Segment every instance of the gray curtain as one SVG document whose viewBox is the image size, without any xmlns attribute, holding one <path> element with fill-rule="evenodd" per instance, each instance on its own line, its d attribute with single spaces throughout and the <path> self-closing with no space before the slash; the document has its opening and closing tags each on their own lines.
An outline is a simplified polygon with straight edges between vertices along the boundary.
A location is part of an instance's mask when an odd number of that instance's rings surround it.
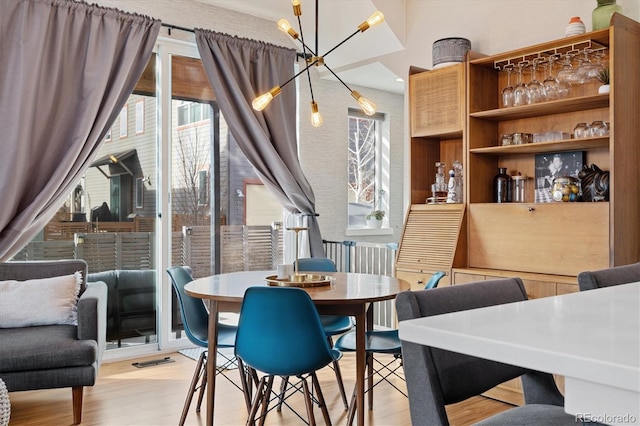
<svg viewBox="0 0 640 426">
<path fill-rule="evenodd" d="M 127 100 L 150 57 L 160 26 L 159 21 L 81 2 L 62 0 L 3 0 L 0 4 L 0 164 L 0 260 L 7 260 L 35 236 L 38 231 L 48 222 L 87 169 L 101 142 Z"/>
<path fill-rule="evenodd" d="M 288 84 L 269 106 L 259 113 L 251 108 L 251 102 L 256 95 L 266 92 L 274 86 L 283 83 L 294 75 L 295 51 L 258 41 L 245 39 L 196 28 L 196 39 L 201 58 L 221 111 L 229 125 L 230 132 L 249 161 L 254 167 L 265 185 L 274 193 L 286 210 L 292 213 L 300 213 L 308 215 L 310 250 L 312 256 L 324 256 L 324 250 L 319 228 L 315 215 L 315 199 L 313 191 L 302 170 L 298 157 L 296 138 L 296 96 L 294 83 Z"/>
</svg>

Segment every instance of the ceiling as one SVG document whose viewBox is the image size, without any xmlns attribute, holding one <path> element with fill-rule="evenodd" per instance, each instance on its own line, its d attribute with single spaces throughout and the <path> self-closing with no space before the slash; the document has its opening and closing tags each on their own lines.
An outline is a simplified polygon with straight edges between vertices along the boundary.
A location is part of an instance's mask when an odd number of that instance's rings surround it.
<svg viewBox="0 0 640 426">
<path fill-rule="evenodd" d="M 404 93 L 404 82 L 397 81 L 399 77 L 385 65 L 383 57 L 403 50 L 404 24 L 404 0 L 323 0 L 318 3 L 318 51 L 323 55 L 343 40 L 357 31 L 357 27 L 378 9 L 385 14 L 385 22 L 362 33 L 355 34 L 352 38 L 325 57 L 325 63 L 346 83 L 399 93 Z M 280 18 L 286 18 L 297 32 L 298 24 L 291 5 L 291 0 L 197 0 L 205 3 L 274 21 L 274 25 Z M 309 0 L 301 0 L 302 13 L 301 20 L 305 44 L 315 51 L 316 48 L 315 29 L 316 2 Z M 319 70 L 321 78 L 336 80 L 330 72 L 321 66 Z"/>
</svg>

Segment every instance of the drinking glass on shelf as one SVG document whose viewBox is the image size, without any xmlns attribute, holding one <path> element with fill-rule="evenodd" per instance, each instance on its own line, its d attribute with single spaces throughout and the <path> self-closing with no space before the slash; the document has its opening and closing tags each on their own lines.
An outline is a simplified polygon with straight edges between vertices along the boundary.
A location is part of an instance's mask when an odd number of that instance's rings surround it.
<svg viewBox="0 0 640 426">
<path fill-rule="evenodd" d="M 507 72 L 507 86 L 501 91 L 502 97 L 502 107 L 512 107 L 514 104 L 514 89 L 511 83 L 511 74 L 514 68 L 513 64 L 506 64 L 503 69 Z"/>
<path fill-rule="evenodd" d="M 523 81 L 522 77 L 523 69 L 528 65 L 524 62 L 520 62 L 518 65 L 518 77 L 516 86 L 514 88 L 514 106 L 528 105 L 529 101 L 529 95 L 527 85 Z"/>
<path fill-rule="evenodd" d="M 537 79 L 537 73 L 538 59 L 533 59 L 531 68 L 532 80 L 527 84 L 528 96 L 528 103 L 531 104 L 539 103 L 544 101 L 544 88 L 542 84 Z"/>
<path fill-rule="evenodd" d="M 573 131 L 573 135 L 576 139 L 580 138 L 584 138 L 591 137 L 591 132 L 590 125 L 586 123 L 578 123 L 575 127 Z"/>
<path fill-rule="evenodd" d="M 543 85 L 545 93 L 545 100 L 555 100 L 559 98 L 559 83 L 558 79 L 554 77 L 553 72 L 553 68 L 556 58 L 555 54 L 548 57 L 548 62 L 544 65 L 546 78 L 543 82 Z"/>
<path fill-rule="evenodd" d="M 590 136 L 593 137 L 600 137 L 605 136 L 609 134 L 609 128 L 607 124 L 603 121 L 593 121 L 590 125 Z"/>
<path fill-rule="evenodd" d="M 558 86 L 558 98 L 564 98 L 568 97 L 571 91 L 572 81 L 574 77 L 575 72 L 571 63 L 571 55 L 567 52 L 564 57 L 564 62 L 556 77 L 559 83 Z"/>
</svg>

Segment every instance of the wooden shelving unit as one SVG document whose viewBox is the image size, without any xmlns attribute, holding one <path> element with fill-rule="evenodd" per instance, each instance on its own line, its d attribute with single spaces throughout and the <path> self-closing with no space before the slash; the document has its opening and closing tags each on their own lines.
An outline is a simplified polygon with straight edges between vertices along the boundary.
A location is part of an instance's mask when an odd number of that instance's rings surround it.
<svg viewBox="0 0 640 426">
<path fill-rule="evenodd" d="M 628 53 L 640 51 L 640 23 L 619 14 L 613 14 L 610 28 L 526 47 L 490 56 L 473 55 L 463 64 L 450 67 L 450 82 L 446 84 L 439 80 L 447 68 L 433 71 L 418 70 L 410 76 L 409 84 L 411 133 L 411 212 L 436 208 L 425 204 L 434 177 L 436 161 L 444 161 L 449 166 L 454 159 L 462 159 L 465 176 L 464 206 L 459 209 L 463 215 L 459 222 L 460 234 L 448 259 L 451 269 L 447 282 L 454 285 L 498 277 L 518 276 L 523 278 L 530 299 L 578 291 L 576 275 L 580 272 L 640 262 L 640 120 L 638 116 L 640 93 L 640 56 Z M 573 87 L 569 98 L 530 105 L 500 108 L 501 90 L 506 84 L 506 73 L 499 71 L 507 64 L 541 55 L 557 54 L 586 47 L 600 49 L 604 52 L 603 62 L 610 67 L 610 94 L 597 94 L 598 82 Z M 610 201 L 597 203 L 534 203 L 534 184 L 536 176 L 535 155 L 583 150 L 587 165 L 595 164 L 610 173 Z M 557 131 L 570 134 L 578 122 L 604 121 L 610 124 L 610 136 L 579 139 L 568 139 L 520 145 L 500 146 L 501 135 L 519 132 L 534 133 Z M 493 179 L 500 167 L 506 167 L 511 174 L 528 176 L 525 203 L 493 203 Z M 513 382 L 492 391 L 492 396 L 516 403 L 522 402 L 519 382 Z M 425 235 L 412 224 L 405 227 L 401 243 L 414 246 Z M 413 262 L 398 261 L 399 274 L 408 273 L 420 263 L 412 252 Z M 433 95 L 446 86 L 448 95 L 464 93 L 458 100 Z M 437 122 L 425 112 L 442 107 L 442 113 Z M 450 87 L 462 78 L 464 89 Z M 458 113 L 463 110 L 464 124 L 458 125 Z M 440 222 L 431 222 L 423 226 L 440 227 Z M 448 128 L 441 123 L 457 123 Z"/>
</svg>

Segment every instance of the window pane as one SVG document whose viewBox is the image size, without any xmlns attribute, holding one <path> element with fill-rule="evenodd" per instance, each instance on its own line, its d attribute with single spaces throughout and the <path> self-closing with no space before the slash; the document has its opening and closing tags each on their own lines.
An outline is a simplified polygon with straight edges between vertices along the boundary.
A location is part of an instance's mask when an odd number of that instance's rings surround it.
<svg viewBox="0 0 640 426">
<path fill-rule="evenodd" d="M 201 115 L 202 117 L 201 110 L 201 105 L 199 104 L 192 103 L 190 106 L 190 123 L 195 123 L 201 121 Z"/>
<path fill-rule="evenodd" d="M 185 103 L 183 103 L 177 107 L 177 122 L 178 126 L 183 126 L 187 124 L 188 124 L 189 116 L 188 117 L 189 111 L 189 105 Z"/>
<path fill-rule="evenodd" d="M 349 179 L 348 185 L 350 194 L 349 201 L 355 203 L 365 203 L 373 205 L 375 197 L 376 159 L 375 120 L 351 117 L 349 119 L 349 153 L 348 157 Z"/>
<path fill-rule="evenodd" d="M 199 205 L 208 205 L 208 174 L 206 170 L 202 170 L 198 172 L 198 201 Z"/>
</svg>

